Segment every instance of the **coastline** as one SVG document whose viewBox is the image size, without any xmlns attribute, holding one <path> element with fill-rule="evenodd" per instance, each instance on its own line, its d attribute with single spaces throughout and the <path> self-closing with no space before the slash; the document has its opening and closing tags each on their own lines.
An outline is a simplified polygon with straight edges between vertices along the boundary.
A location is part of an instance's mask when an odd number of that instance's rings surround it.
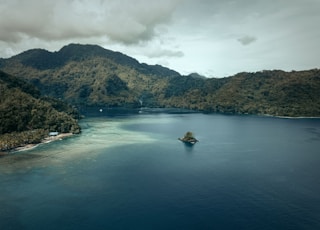
<svg viewBox="0 0 320 230">
<path fill-rule="evenodd" d="M 316 117 L 300 116 L 295 116 L 297 117 L 289 116 L 281 116 L 277 115 L 265 114 L 261 114 L 261 116 L 270 117 L 285 119 L 320 119 L 320 117 Z"/>
<path fill-rule="evenodd" d="M 49 143 L 53 141 L 61 140 L 67 137 L 74 135 L 73 133 L 62 133 L 55 136 L 49 136 L 43 139 L 40 143 L 34 144 L 27 144 L 23 146 L 15 148 L 9 152 L 15 152 L 26 151 L 34 148 L 41 144 L 44 144 Z"/>
</svg>

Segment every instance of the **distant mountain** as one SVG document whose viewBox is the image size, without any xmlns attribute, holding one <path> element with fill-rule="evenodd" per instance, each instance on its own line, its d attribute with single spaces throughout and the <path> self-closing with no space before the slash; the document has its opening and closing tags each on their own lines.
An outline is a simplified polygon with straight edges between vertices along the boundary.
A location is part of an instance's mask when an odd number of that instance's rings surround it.
<svg viewBox="0 0 320 230">
<path fill-rule="evenodd" d="M 6 150 L 26 144 L 38 142 L 51 131 L 80 133 L 80 128 L 75 119 L 76 111 L 62 102 L 55 99 L 45 98 L 40 98 L 40 93 L 34 86 L 20 79 L 0 71 L 0 150 Z"/>
<path fill-rule="evenodd" d="M 240 73 L 227 78 L 217 79 L 209 79 L 195 73 L 184 76 L 173 70 L 157 65 L 147 65 L 121 53 L 108 50 L 95 45 L 86 45 L 72 44 L 64 47 L 59 52 L 51 52 L 39 49 L 27 51 L 7 59 L 0 59 L 0 69 L 13 75 L 21 77 L 39 88 L 42 95 L 46 95 L 61 99 L 73 104 L 91 106 L 114 106 L 137 107 L 141 106 L 158 107 L 173 107 L 193 109 L 209 112 L 265 114 L 284 116 L 320 116 L 320 70 L 315 70 L 286 72 L 278 70 L 252 73 Z"/>
<path fill-rule="evenodd" d="M 134 107 L 139 105 L 139 100 L 143 98 L 145 105 L 153 106 L 158 105 L 157 98 L 162 92 L 165 86 L 168 77 L 181 76 L 178 72 L 169 69 L 158 65 L 153 65 L 141 64 L 136 60 L 123 54 L 104 49 L 95 45 L 82 45 L 73 44 L 63 47 L 59 52 L 50 52 L 40 49 L 36 49 L 27 51 L 8 59 L 4 59 L 0 60 L 0 69 L 1 69 L 13 75 L 18 76 L 30 82 L 39 88 L 42 94 L 63 99 L 74 104 L 117 106 L 129 106 Z"/>
<path fill-rule="evenodd" d="M 22 64 L 39 70 L 43 70 L 61 68 L 69 62 L 79 62 L 90 59 L 95 58 L 102 58 L 110 60 L 117 64 L 133 68 L 144 74 L 155 74 L 161 76 L 170 76 L 181 75 L 177 72 L 169 69 L 158 65 L 154 65 L 140 64 L 137 60 L 119 52 L 108 50 L 96 45 L 87 45 L 71 44 L 66 46 L 65 46 L 57 52 L 50 52 L 46 50 L 42 49 L 33 49 L 26 51 L 11 58 L 0 61 L 0 66 L 1 68 L 1 63 L 5 65 L 4 63 L 13 61 L 14 62 L 18 62 Z"/>
<path fill-rule="evenodd" d="M 295 116 L 320 117 L 320 70 L 314 69 L 315 70 L 285 72 L 280 70 L 268 71 L 264 71 L 253 73 L 240 73 L 228 78 L 226 82 L 219 88 L 215 91 L 211 90 L 206 94 L 200 91 L 197 92 L 193 91 L 193 97 L 200 98 L 204 101 L 203 105 L 205 110 L 216 112 L 230 113 L 267 114 L 281 116 Z M 195 104 L 201 105 L 201 101 Z"/>
</svg>

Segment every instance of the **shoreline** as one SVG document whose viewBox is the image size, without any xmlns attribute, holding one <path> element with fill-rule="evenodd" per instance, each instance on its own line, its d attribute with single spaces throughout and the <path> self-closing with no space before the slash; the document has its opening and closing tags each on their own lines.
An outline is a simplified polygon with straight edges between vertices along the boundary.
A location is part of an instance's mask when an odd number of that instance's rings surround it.
<svg viewBox="0 0 320 230">
<path fill-rule="evenodd" d="M 299 116 L 295 117 L 289 116 L 281 116 L 277 115 L 265 114 L 261 114 L 261 116 L 270 117 L 285 119 L 320 119 L 320 117 L 315 117 Z"/>
<path fill-rule="evenodd" d="M 8 152 L 17 152 L 30 150 L 42 144 L 46 144 L 54 141 L 61 140 L 67 137 L 74 135 L 73 133 L 62 133 L 55 136 L 49 136 L 43 139 L 40 143 L 34 144 L 26 144 L 26 145 L 15 148 Z M 2 154 L 5 155 L 7 154 Z M 1 153 L 0 155 L 1 157 Z"/>
</svg>

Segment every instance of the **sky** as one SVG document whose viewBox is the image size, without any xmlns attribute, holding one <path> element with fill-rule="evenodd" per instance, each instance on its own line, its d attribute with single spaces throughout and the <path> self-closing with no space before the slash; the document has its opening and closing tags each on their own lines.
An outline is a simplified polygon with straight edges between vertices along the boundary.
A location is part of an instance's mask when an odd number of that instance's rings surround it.
<svg viewBox="0 0 320 230">
<path fill-rule="evenodd" d="M 306 70 L 320 67 L 320 0 L 164 0 L 0 0 L 0 57 L 7 58 L 27 50 L 35 48 L 42 48 L 51 51 L 57 51 L 69 43 L 88 44 L 96 44 L 108 49 L 121 52 L 147 64 L 159 64 L 175 70 L 185 75 L 195 72 L 208 77 L 228 77 L 240 72 L 255 72 L 265 70 L 281 69 L 286 71 L 299 70 Z"/>
</svg>

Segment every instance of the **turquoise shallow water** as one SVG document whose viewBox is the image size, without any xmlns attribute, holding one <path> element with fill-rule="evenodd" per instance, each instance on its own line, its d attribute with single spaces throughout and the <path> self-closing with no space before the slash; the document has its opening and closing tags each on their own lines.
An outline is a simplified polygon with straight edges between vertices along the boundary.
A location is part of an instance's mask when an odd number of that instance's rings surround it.
<svg viewBox="0 0 320 230">
<path fill-rule="evenodd" d="M 320 119 L 282 119 L 269 117 L 212 115 L 195 113 L 162 113 L 156 110 L 156 113 L 93 113 L 81 122 L 83 133 L 78 136 L 39 146 L 33 150 L 17 153 L 0 159 L 0 182 L 2 194 L 0 198 L 0 229 L 318 229 L 320 225 L 320 167 Z M 194 132 L 200 142 L 193 147 L 186 146 L 176 139 L 189 130 Z"/>
</svg>

